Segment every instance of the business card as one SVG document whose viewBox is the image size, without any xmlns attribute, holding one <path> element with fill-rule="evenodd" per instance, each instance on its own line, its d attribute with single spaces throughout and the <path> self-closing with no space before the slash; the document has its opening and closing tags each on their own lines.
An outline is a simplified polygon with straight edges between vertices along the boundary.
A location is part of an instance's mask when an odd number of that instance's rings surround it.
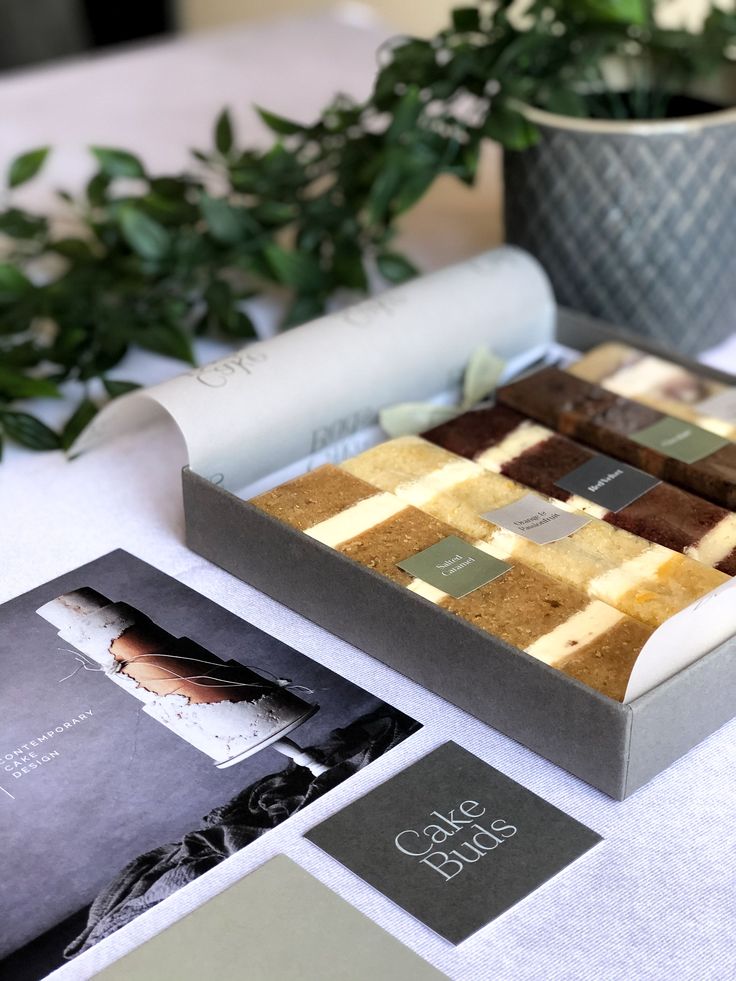
<svg viewBox="0 0 736 981">
<path fill-rule="evenodd" d="M 244 981 L 356 981 L 407 981 L 439 981 L 446 976 L 436 970 L 287 857 L 277 856 L 95 976 L 102 981 L 159 981 L 164 978 L 179 981 Z"/>
<path fill-rule="evenodd" d="M 599 843 L 602 837 L 451 741 L 446 743 L 310 831 L 306 837 L 453 945 L 461 942 L 520 901 Z"/>
<path fill-rule="evenodd" d="M 682 462 L 689 464 L 695 463 L 730 444 L 730 440 L 688 422 L 669 416 L 665 416 L 657 422 L 633 434 L 631 438 L 639 444 Z"/>
<path fill-rule="evenodd" d="M 508 505 L 481 514 L 482 518 L 537 544 L 549 544 L 568 537 L 590 522 L 590 516 L 566 510 L 533 494 L 527 494 L 518 500 Z"/>
<path fill-rule="evenodd" d="M 397 564 L 403 570 L 455 598 L 460 598 L 477 589 L 508 571 L 511 566 L 456 536 L 451 535 L 431 546 Z"/>
<path fill-rule="evenodd" d="M 556 486 L 592 502 L 609 511 L 616 512 L 621 510 L 637 500 L 660 482 L 658 478 L 603 454 L 597 454 L 588 461 L 556 481 Z"/>
</svg>

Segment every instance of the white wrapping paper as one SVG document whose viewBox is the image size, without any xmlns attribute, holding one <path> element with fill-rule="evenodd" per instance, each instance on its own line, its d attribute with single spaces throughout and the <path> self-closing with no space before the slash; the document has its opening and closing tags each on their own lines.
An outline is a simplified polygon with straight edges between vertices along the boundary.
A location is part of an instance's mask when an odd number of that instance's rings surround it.
<svg viewBox="0 0 736 981">
<path fill-rule="evenodd" d="M 143 426 L 164 411 L 171 415 L 184 436 L 192 470 L 235 491 L 374 425 L 381 409 L 396 402 L 431 398 L 457 384 L 473 351 L 484 346 L 506 359 L 547 345 L 552 340 L 555 308 L 549 282 L 538 263 L 522 251 L 506 246 L 421 278 L 302 327 L 253 344 L 217 362 L 190 371 L 170 381 L 122 397 L 102 411 L 71 449 L 76 454 L 120 433 Z"/>
</svg>

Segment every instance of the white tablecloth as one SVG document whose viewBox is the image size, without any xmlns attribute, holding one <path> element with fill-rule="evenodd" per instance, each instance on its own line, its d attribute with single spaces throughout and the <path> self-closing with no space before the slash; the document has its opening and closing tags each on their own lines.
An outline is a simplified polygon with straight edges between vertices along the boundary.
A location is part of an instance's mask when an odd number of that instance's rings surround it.
<svg viewBox="0 0 736 981">
<path fill-rule="evenodd" d="M 454 979 L 506 981 L 643 981 L 731 981 L 736 975 L 736 949 L 733 942 L 736 839 L 736 722 L 730 723 L 624 803 L 612 800 L 198 557 L 184 546 L 179 473 L 185 451 L 173 428 L 163 426 L 124 438 L 70 464 L 59 454 L 16 454 L 0 468 L 0 600 L 7 599 L 114 548 L 122 546 L 309 655 L 387 699 L 426 724 L 423 730 L 389 755 L 55 974 L 59 981 L 86 977 L 276 853 L 284 852 Z M 181 165 L 184 148 L 206 142 L 210 120 L 223 103 L 231 103 L 245 132 L 258 132 L 249 104 L 255 101 L 293 116 L 310 116 L 337 87 L 359 94 L 369 85 L 380 28 L 348 23 L 344 17 L 281 22 L 131 52 L 93 62 L 14 76 L 0 82 L 0 164 L 19 150 L 46 140 L 62 146 L 52 178 L 79 183 L 85 163 L 77 147 L 94 142 L 137 148 L 154 168 Z M 304 831 L 435 746 L 451 738 L 604 835 L 603 845 L 458 948 L 451 947 L 301 837 Z M 497 239 L 497 184 L 470 196 L 451 190 L 430 205 L 448 231 L 440 248 L 423 237 L 414 254 L 432 263 L 469 253 Z M 180 370 L 172 361 L 132 358 L 151 382 Z M 712 356 L 717 364 L 736 370 L 736 341 Z M 429 227 L 420 215 L 416 229 Z"/>
</svg>

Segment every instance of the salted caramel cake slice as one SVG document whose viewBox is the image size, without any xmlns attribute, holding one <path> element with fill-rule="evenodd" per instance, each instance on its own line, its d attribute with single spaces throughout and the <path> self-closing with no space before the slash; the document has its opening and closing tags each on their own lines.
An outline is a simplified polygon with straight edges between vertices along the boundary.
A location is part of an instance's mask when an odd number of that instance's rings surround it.
<svg viewBox="0 0 736 981">
<path fill-rule="evenodd" d="M 694 423 L 705 429 L 736 441 L 736 424 L 710 415 L 699 404 L 729 390 L 728 386 L 665 359 L 652 355 L 620 342 L 610 342 L 595 347 L 566 370 L 580 378 L 595 383 L 612 392 L 648 405 L 660 411 Z"/>
<path fill-rule="evenodd" d="M 472 536 L 458 535 L 458 529 L 335 466 L 327 465 L 252 499 L 251 504 L 457 616 L 613 698 L 622 700 L 635 658 L 652 632 L 644 624 L 564 583 L 515 560 L 508 571 L 458 599 L 401 569 L 398 564 L 453 535 L 469 541 Z M 491 542 L 480 540 L 471 543 L 498 558 Z"/>
<path fill-rule="evenodd" d="M 553 367 L 547 367 L 500 388 L 496 393 L 496 401 L 597 450 L 730 509 L 736 508 L 736 443 L 666 414 Z M 703 454 L 688 457 L 687 446 L 710 444 Z M 671 423 L 681 432 L 667 434 Z"/>
<path fill-rule="evenodd" d="M 471 411 L 424 434 L 426 439 L 459 455 L 470 458 L 488 470 L 502 474 L 534 490 L 602 520 L 611 525 L 680 553 L 731 576 L 736 575 L 736 514 L 666 482 L 659 483 L 638 499 L 617 511 L 611 511 L 559 487 L 556 482 L 596 457 L 594 451 L 531 420 L 507 406 L 498 405 L 491 408 Z"/>
<path fill-rule="evenodd" d="M 521 500 L 529 493 L 526 487 L 418 437 L 401 437 L 373 448 L 341 464 L 341 468 L 462 531 L 467 536 L 486 542 L 496 556 L 510 562 L 521 562 L 654 627 L 727 580 L 727 576 L 679 554 L 595 519 L 563 539 L 542 545 L 481 517 L 485 513 Z"/>
</svg>

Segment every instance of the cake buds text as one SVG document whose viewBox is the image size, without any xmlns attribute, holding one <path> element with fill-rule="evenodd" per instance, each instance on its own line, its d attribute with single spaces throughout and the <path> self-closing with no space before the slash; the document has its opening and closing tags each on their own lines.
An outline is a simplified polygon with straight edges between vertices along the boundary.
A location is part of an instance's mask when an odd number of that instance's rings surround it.
<svg viewBox="0 0 736 981">
<path fill-rule="evenodd" d="M 488 820 L 486 807 L 475 800 L 464 800 L 456 806 L 442 812 L 432 811 L 429 816 L 429 822 L 418 829 L 412 828 L 404 829 L 395 836 L 394 842 L 397 849 L 405 855 L 415 859 L 448 882 L 461 874 L 468 865 L 476 863 L 517 834 L 517 828 L 503 819 Z"/>
</svg>

